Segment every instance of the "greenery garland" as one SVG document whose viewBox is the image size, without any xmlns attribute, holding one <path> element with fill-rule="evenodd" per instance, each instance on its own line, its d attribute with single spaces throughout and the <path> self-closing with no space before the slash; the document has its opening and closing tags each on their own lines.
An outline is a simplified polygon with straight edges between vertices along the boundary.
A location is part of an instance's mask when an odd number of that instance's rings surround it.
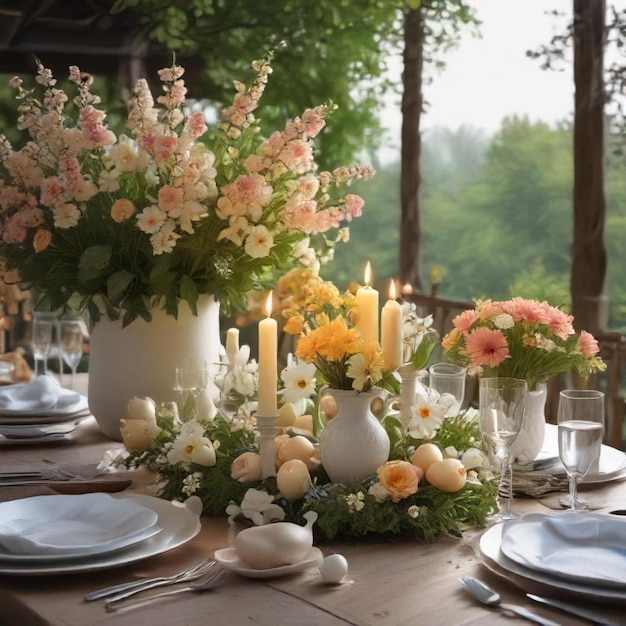
<svg viewBox="0 0 626 626">
<path fill-rule="evenodd" d="M 316 533 L 319 539 L 402 536 L 408 538 L 431 541 L 443 536 L 460 536 L 464 528 L 485 524 L 487 516 L 495 511 L 498 485 L 492 473 L 487 472 L 480 479 L 468 480 L 460 490 L 452 493 L 438 490 L 423 479 L 417 492 L 397 502 L 390 500 L 378 501 L 367 489 L 378 480 L 375 475 L 360 483 L 349 485 L 331 483 L 322 468 L 313 474 L 313 484 L 302 500 L 290 502 L 281 497 L 274 477 L 243 484 L 231 478 L 231 464 L 242 452 L 258 452 L 258 442 L 254 431 L 220 415 L 205 424 L 205 436 L 211 440 L 216 454 L 216 462 L 211 468 L 194 463 L 169 463 L 166 456 L 180 429 L 179 421 L 164 406 L 157 409 L 157 423 L 161 430 L 145 452 L 131 452 L 122 463 L 129 468 L 144 466 L 158 473 L 165 483 L 159 495 L 165 498 L 183 500 L 191 495 L 199 496 L 203 502 L 204 512 L 211 515 L 225 515 L 226 506 L 241 503 L 249 489 L 268 492 L 285 512 L 285 520 L 300 523 L 305 512 L 311 510 L 317 511 Z M 459 450 L 481 446 L 477 422 L 467 413 L 445 419 L 430 442 L 444 450 L 451 446 Z M 425 440 L 418 440 L 400 431 L 397 420 L 389 415 L 383 421 L 392 442 L 391 459 L 409 459 L 412 452 Z"/>
</svg>

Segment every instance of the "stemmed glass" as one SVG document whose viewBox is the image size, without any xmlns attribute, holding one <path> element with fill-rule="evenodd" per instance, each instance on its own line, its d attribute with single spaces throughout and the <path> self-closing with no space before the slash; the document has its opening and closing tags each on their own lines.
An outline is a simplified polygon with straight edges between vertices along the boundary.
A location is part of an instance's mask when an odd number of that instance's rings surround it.
<svg viewBox="0 0 626 626">
<path fill-rule="evenodd" d="M 192 419 L 196 417 L 198 412 L 198 400 L 207 387 L 209 379 L 209 368 L 206 360 L 198 358 L 185 358 L 177 360 L 176 365 L 175 389 L 179 395 L 179 409 L 183 419 Z"/>
<path fill-rule="evenodd" d="M 510 451 L 511 446 L 519 433 L 524 419 L 526 398 L 528 393 L 528 387 L 526 381 L 520 379 L 501 377 L 503 378 L 484 378 L 480 380 L 479 395 L 479 422 L 482 435 L 489 445 L 499 467 L 500 479 L 500 492 L 503 489 L 506 477 L 508 477 L 508 496 L 506 509 L 492 516 L 489 521 L 495 523 L 518 517 L 511 509 L 511 505 L 513 497 L 513 456 Z"/>
<path fill-rule="evenodd" d="M 47 375 L 47 361 L 51 348 L 53 335 L 54 323 L 51 317 L 42 315 L 35 313 L 33 318 L 32 327 L 32 339 L 31 339 L 35 364 L 35 375 Z M 40 368 L 40 361 L 42 364 Z"/>
<path fill-rule="evenodd" d="M 62 358 L 71 370 L 71 381 L 70 388 L 74 390 L 76 371 L 83 355 L 83 341 L 84 339 L 82 321 L 78 320 L 60 320 L 58 327 L 59 339 L 58 337 L 59 348 Z"/>
<path fill-rule="evenodd" d="M 569 506 L 571 510 L 581 510 L 589 507 L 584 500 L 577 495 L 577 488 L 578 480 L 584 477 L 595 463 L 599 460 L 604 429 L 604 393 L 596 390 L 562 390 L 560 394 L 558 409 L 558 440 L 560 460 L 564 466 L 569 479 L 569 496 L 560 499 L 562 505 Z"/>
</svg>

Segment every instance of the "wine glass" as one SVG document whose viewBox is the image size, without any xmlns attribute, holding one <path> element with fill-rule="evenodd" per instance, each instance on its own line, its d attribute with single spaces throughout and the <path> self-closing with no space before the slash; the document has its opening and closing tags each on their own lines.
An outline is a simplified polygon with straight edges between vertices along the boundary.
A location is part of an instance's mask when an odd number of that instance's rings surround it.
<svg viewBox="0 0 626 626">
<path fill-rule="evenodd" d="M 526 381 L 519 379 L 503 377 L 501 378 L 484 378 L 480 380 L 479 393 L 479 420 L 481 432 L 483 437 L 489 445 L 497 463 L 500 475 L 500 492 L 504 489 L 505 477 L 508 477 L 508 496 L 505 511 L 501 510 L 489 519 L 492 524 L 518 517 L 511 509 L 511 505 L 513 497 L 513 456 L 510 451 L 511 446 L 519 433 L 524 418 L 526 398 L 528 393 L 528 387 Z"/>
<path fill-rule="evenodd" d="M 604 393 L 596 390 L 564 390 L 560 392 L 558 411 L 558 442 L 560 459 L 565 468 L 569 481 L 569 496 L 560 499 L 562 505 L 569 506 L 571 510 L 580 510 L 588 507 L 584 500 L 577 495 L 577 488 L 578 480 L 584 477 L 599 459 L 604 429 Z"/>
<path fill-rule="evenodd" d="M 466 368 L 452 363 L 442 362 L 431 365 L 428 370 L 429 374 L 429 387 L 439 395 L 439 402 L 446 406 L 446 416 L 457 416 L 464 400 L 465 392 Z"/>
<path fill-rule="evenodd" d="M 47 361 L 50 351 L 52 343 L 54 325 L 54 321 L 50 316 L 36 312 L 33 317 L 32 328 L 32 337 L 31 341 L 32 345 L 35 368 L 35 375 L 47 375 Z"/>
<path fill-rule="evenodd" d="M 183 419 L 192 419 L 197 416 L 198 408 L 198 400 L 207 387 L 209 379 L 209 368 L 206 360 L 199 358 L 184 358 L 176 360 L 176 368 L 175 389 L 179 395 L 179 409 Z"/>
<path fill-rule="evenodd" d="M 59 321 L 58 330 L 59 336 L 58 340 L 60 353 L 63 359 L 71 371 L 71 381 L 70 388 L 74 390 L 76 371 L 83 355 L 83 341 L 84 339 L 82 321 L 78 320 L 70 320 L 66 319 Z"/>
</svg>

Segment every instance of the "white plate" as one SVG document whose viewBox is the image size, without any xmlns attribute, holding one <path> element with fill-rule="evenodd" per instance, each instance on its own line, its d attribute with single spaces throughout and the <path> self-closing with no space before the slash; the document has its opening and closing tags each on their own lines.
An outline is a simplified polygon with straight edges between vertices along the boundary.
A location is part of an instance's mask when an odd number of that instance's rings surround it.
<svg viewBox="0 0 626 626">
<path fill-rule="evenodd" d="M 72 432 L 76 429 L 76 422 L 67 422 L 62 424 L 40 425 L 15 425 L 5 426 L 0 423 L 0 435 L 6 438 L 19 438 L 17 439 L 31 438 L 46 437 L 51 435 L 68 434 Z"/>
<path fill-rule="evenodd" d="M 558 426 L 553 424 L 545 424 L 544 446 L 533 463 L 525 466 L 515 466 L 515 470 L 531 477 L 534 472 L 543 474 L 547 473 L 566 476 L 565 469 L 559 460 L 558 445 Z M 601 448 L 601 452 L 597 471 L 591 471 L 579 482 L 589 484 L 608 482 L 621 477 L 626 469 L 626 454 L 622 451 L 603 444 Z"/>
<path fill-rule="evenodd" d="M 47 412 L 43 414 L 22 413 L 9 416 L 0 416 L 0 425 L 5 426 L 28 425 L 43 425 L 60 424 L 70 422 L 77 422 L 91 415 L 88 406 L 85 401 L 85 405 L 81 404 L 77 411 L 62 413 L 51 413 Z"/>
<path fill-rule="evenodd" d="M 552 593 L 558 596 L 567 596 L 579 599 L 602 600 L 618 603 L 626 603 L 626 591 L 613 588 L 608 588 L 559 579 L 548 574 L 523 567 L 505 556 L 501 551 L 502 533 L 503 524 L 498 524 L 485 531 L 480 540 L 480 549 L 484 565 L 497 574 L 506 576 L 511 575 L 510 579 L 518 586 L 526 591 L 543 594 Z"/>
<path fill-rule="evenodd" d="M 283 576 L 315 567 L 319 567 L 323 560 L 323 554 L 318 548 L 312 547 L 306 557 L 301 561 L 295 564 L 287 565 L 266 569 L 257 569 L 251 568 L 239 558 L 235 548 L 228 548 L 215 551 L 214 558 L 219 563 L 225 568 L 235 572 L 240 575 L 245 577 L 261 579 L 277 577 Z"/>
<path fill-rule="evenodd" d="M 613 586 L 626 590 L 626 520 L 591 512 L 565 512 L 557 515 L 531 514 L 506 522 L 503 527 L 501 550 L 504 555 L 520 565 L 555 576 L 589 584 Z"/>
<path fill-rule="evenodd" d="M 105 570 L 134 563 L 179 547 L 192 539 L 201 531 L 200 517 L 179 503 L 173 503 L 156 497 L 143 495 L 120 495 L 115 497 L 131 500 L 155 512 L 158 516 L 157 524 L 161 528 L 161 532 L 150 538 L 124 550 L 113 552 L 99 557 L 98 555 L 54 564 L 20 563 L 0 563 L 0 574 L 23 575 L 54 575 Z"/>
<path fill-rule="evenodd" d="M 0 503 L 0 550 L 5 553 L 35 555 L 45 554 L 83 556 L 116 548 L 121 541 L 127 546 L 129 538 L 155 525 L 158 517 L 155 512 L 131 500 L 119 500 L 106 493 L 90 493 L 77 495 L 36 496 Z"/>
</svg>

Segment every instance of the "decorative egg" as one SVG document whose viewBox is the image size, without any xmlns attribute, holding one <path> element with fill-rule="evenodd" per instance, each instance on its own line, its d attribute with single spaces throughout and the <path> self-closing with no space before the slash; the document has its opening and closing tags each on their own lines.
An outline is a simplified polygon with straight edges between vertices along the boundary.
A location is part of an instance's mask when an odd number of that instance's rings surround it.
<svg viewBox="0 0 626 626">
<path fill-rule="evenodd" d="M 330 584 L 337 584 L 346 576 L 348 569 L 348 563 L 345 557 L 339 554 L 335 554 L 325 557 L 319 569 L 319 571 L 323 582 Z"/>
<path fill-rule="evenodd" d="M 433 486 L 443 491 L 450 492 L 456 492 L 464 486 L 466 481 L 467 471 L 459 459 L 447 458 L 440 461 L 437 461 L 431 464 L 426 472 L 426 480 Z"/>
<path fill-rule="evenodd" d="M 426 443 L 419 446 L 415 451 L 411 459 L 411 463 L 417 467 L 421 468 L 425 474 L 432 463 L 443 460 L 443 455 L 439 447 L 432 443 Z"/>
<path fill-rule="evenodd" d="M 259 526 L 250 527 L 239 532 L 234 541 L 234 546 L 240 559 L 253 569 L 267 569 L 300 562 L 305 558 L 311 549 L 313 542 L 312 526 L 317 519 L 317 512 L 309 511 L 302 516 L 308 521 L 305 527 L 289 522 L 280 522 Z"/>
</svg>

